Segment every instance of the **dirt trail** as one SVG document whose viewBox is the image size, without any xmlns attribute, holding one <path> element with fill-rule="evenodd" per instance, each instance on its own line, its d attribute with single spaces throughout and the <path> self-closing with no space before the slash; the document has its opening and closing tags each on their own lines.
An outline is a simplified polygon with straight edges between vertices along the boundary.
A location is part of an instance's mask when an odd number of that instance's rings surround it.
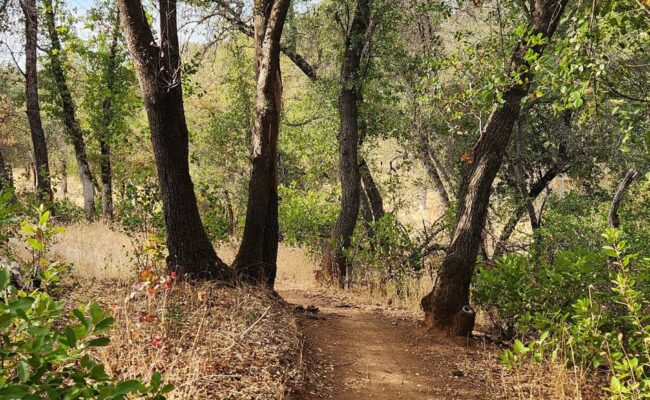
<svg viewBox="0 0 650 400">
<path fill-rule="evenodd" d="M 299 320 L 305 339 L 305 360 L 310 371 L 310 384 L 295 399 L 305 400 L 326 399 L 344 400 L 373 399 L 393 400 L 398 399 L 418 400 L 449 399 L 493 399 L 499 397 L 493 395 L 483 366 L 476 368 L 475 363 L 484 364 L 489 355 L 487 350 L 477 344 L 455 342 L 445 338 L 433 338 L 423 333 L 415 320 L 392 318 L 378 310 L 366 311 L 348 304 L 342 304 L 321 294 L 297 290 L 288 290 L 279 292 L 288 302 L 297 305 L 301 316 Z M 307 311 L 308 306 L 318 307 L 318 312 Z M 306 310 L 301 312 L 299 305 Z"/>
</svg>

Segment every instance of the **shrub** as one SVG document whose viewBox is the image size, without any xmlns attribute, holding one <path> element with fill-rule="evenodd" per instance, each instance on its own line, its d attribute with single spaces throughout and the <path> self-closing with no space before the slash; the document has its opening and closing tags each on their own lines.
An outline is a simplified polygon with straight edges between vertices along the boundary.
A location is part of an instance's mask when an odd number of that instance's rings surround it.
<svg viewBox="0 0 650 400">
<path fill-rule="evenodd" d="M 279 217 L 282 240 L 292 245 L 301 245 L 316 246 L 319 241 L 319 237 L 327 235 L 334 225 L 338 214 L 338 206 L 325 193 L 313 191 L 302 191 L 294 185 L 286 186 L 280 184 L 279 189 L 280 204 L 279 209 Z"/>
<path fill-rule="evenodd" d="M 79 222 L 85 220 L 86 216 L 83 208 L 75 204 L 65 197 L 64 199 L 60 199 L 54 200 L 53 205 L 54 215 L 57 221 L 64 224 L 70 224 Z"/>
<path fill-rule="evenodd" d="M 587 369 L 607 368 L 610 375 L 609 385 L 605 389 L 612 399 L 635 399 L 650 398 L 650 322 L 648 314 L 650 307 L 650 259 L 627 251 L 627 244 L 620 230 L 608 229 L 603 236 L 607 243 L 600 252 L 576 258 L 567 258 L 572 261 L 555 265 L 537 265 L 538 270 L 527 260 L 515 263 L 509 261 L 520 256 L 511 256 L 500 261 L 493 270 L 481 268 L 474 290 L 475 300 L 484 306 L 489 305 L 488 298 L 497 303 L 499 316 L 508 315 L 515 320 L 518 336 L 512 349 L 504 352 L 501 357 L 508 367 L 517 367 L 523 360 L 532 359 L 538 362 L 545 360 L 559 360 L 574 366 Z M 509 295 L 506 285 L 507 279 L 513 287 L 526 296 Z M 501 277 L 505 282 L 496 284 Z"/>
<path fill-rule="evenodd" d="M 153 178 L 144 178 L 137 181 L 130 181 L 125 185 L 122 198 L 116 203 L 115 207 L 116 215 L 124 232 L 129 236 L 133 237 L 139 234 L 155 234 L 163 237 L 165 227 L 161 196 L 157 181 Z"/>
<path fill-rule="evenodd" d="M 148 386 L 137 380 L 119 382 L 111 378 L 105 373 L 103 365 L 96 362 L 88 355 L 88 349 L 109 344 L 109 338 L 100 335 L 111 327 L 113 319 L 96 304 L 74 310 L 71 315 L 78 322 L 65 324 L 62 317 L 64 306 L 62 302 L 54 300 L 46 293 L 37 290 L 29 293 L 17 289 L 9 284 L 10 276 L 6 266 L 0 266 L 0 289 L 3 293 L 4 302 L 0 302 L 0 330 L 3 338 L 0 350 L 0 396 L 4 399 L 36 399 L 40 398 L 57 399 L 126 399 L 129 394 L 149 399 L 164 399 L 164 394 L 170 392 L 173 387 L 160 385 L 160 375 L 156 374 Z"/>
<path fill-rule="evenodd" d="M 171 386 L 161 386 L 161 378 L 159 374 L 154 375 L 149 386 L 137 380 L 119 381 L 107 376 L 104 366 L 93 359 L 89 352 L 90 348 L 108 345 L 109 339 L 102 335 L 112 326 L 113 318 L 95 303 L 73 310 L 68 319 L 64 315 L 64 303 L 55 299 L 48 293 L 57 288 L 62 269 L 59 264 L 50 262 L 47 257 L 47 247 L 51 239 L 63 230 L 50 225 L 50 213 L 41 206 L 36 210 L 39 215 L 36 223 L 22 222 L 22 230 L 29 235 L 26 239 L 33 250 L 34 258 L 27 275 L 35 284 L 33 289 L 18 288 L 11 283 L 18 265 L 5 259 L 0 259 L 0 333 L 0 399 L 123 399 L 136 397 L 150 399 L 164 399 L 164 394 L 172 390 Z M 0 207 L 3 222 L 10 220 L 11 213 L 4 207 Z"/>
</svg>

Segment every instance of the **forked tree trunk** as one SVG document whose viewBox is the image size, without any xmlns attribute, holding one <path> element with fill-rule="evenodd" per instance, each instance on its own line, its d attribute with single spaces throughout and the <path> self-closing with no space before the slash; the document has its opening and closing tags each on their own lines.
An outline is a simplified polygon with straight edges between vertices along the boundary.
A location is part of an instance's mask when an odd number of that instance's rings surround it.
<svg viewBox="0 0 650 400">
<path fill-rule="evenodd" d="M 47 144 L 41 120 L 39 96 L 38 91 L 37 68 L 37 47 L 38 25 L 38 12 L 36 0 L 22 0 L 20 2 L 25 18 L 25 78 L 26 110 L 34 152 L 34 156 L 36 187 L 40 201 L 49 202 L 53 201 L 53 193 L 51 185 Z"/>
<path fill-rule="evenodd" d="M 118 0 L 117 3 L 122 30 L 132 56 L 148 116 L 152 145 L 154 152 L 161 191 L 167 232 L 168 268 L 181 274 L 200 278 L 231 279 L 231 271 L 218 257 L 203 228 L 189 171 L 189 136 L 184 114 L 176 8 L 176 0 L 160 0 L 160 29 L 161 45 L 156 43 L 140 0 Z"/>
<path fill-rule="evenodd" d="M 348 280 L 350 265 L 345 253 L 350 246 L 359 211 L 361 186 L 358 161 L 359 125 L 359 104 L 361 96 L 360 67 L 363 49 L 365 45 L 365 38 L 369 24 L 371 0 L 357 0 L 353 18 L 345 40 L 345 47 L 340 79 L 341 88 L 338 105 L 340 123 L 339 138 L 339 173 L 342 189 L 341 207 L 336 224 L 333 231 L 330 246 L 324 258 L 326 272 L 333 278 L 338 278 L 339 285 L 344 286 Z"/>
<path fill-rule="evenodd" d="M 566 144 L 564 139 L 560 140 L 556 162 L 540 177 L 530 185 L 530 187 L 522 196 L 524 199 L 523 203 L 518 204 L 513 214 L 506 223 L 501 233 L 494 253 L 494 257 L 501 256 L 506 249 L 506 243 L 513 233 L 517 225 L 529 207 L 527 203 L 534 203 L 538 197 L 550 184 L 556 177 L 563 173 L 567 172 L 571 165 L 566 149 Z M 564 125 L 567 130 L 571 129 L 572 111 L 565 111 L 563 117 Z M 518 137 L 517 140 L 523 143 L 523 137 Z M 531 228 L 535 229 L 533 222 L 531 218 Z M 519 153 L 518 157 L 522 157 Z M 539 221 L 534 221 L 535 224 Z"/>
<path fill-rule="evenodd" d="M 272 288 L 275 281 L 278 243 L 279 237 L 277 175 L 277 151 L 282 95 L 282 85 L 279 60 L 281 35 L 289 6 L 291 0 L 256 0 L 254 6 L 254 34 L 256 61 L 257 88 L 255 108 L 255 121 L 252 134 L 251 162 L 252 166 L 249 188 L 247 212 L 242 241 L 234 264 L 239 278 L 244 281 L 256 284 L 265 284 Z"/>
<path fill-rule="evenodd" d="M 551 167 L 548 171 L 533 183 L 527 193 L 529 201 L 534 202 L 537 198 L 548 186 L 556 177 L 562 173 L 566 172 L 568 168 L 568 164 L 558 163 Z M 526 212 L 526 205 L 523 203 L 518 205 L 511 217 L 507 221 L 499 237 L 499 242 L 502 243 L 507 242 L 513 233 L 517 225 Z M 497 249 L 495 256 L 502 254 L 502 249 Z"/>
<path fill-rule="evenodd" d="M 62 108 L 63 114 L 63 120 L 67 134 L 73 145 L 76 158 L 83 191 L 85 213 L 88 220 L 94 219 L 94 196 L 93 179 L 86 151 L 86 148 L 82 130 L 75 114 L 75 106 L 67 82 L 64 72 L 61 57 L 62 48 L 55 22 L 55 17 L 52 0 L 44 0 L 45 22 L 51 43 L 51 47 L 49 55 L 51 67 Z"/>
<path fill-rule="evenodd" d="M 115 17 L 115 25 L 113 29 L 111 45 L 109 51 L 107 69 L 105 73 L 105 81 L 107 89 L 107 95 L 102 104 L 103 122 L 99 136 L 100 152 L 100 162 L 102 190 L 102 212 L 104 219 L 109 221 L 113 219 L 113 190 L 112 175 L 111 152 L 111 134 L 110 127 L 113 121 L 113 103 L 115 95 L 115 85 L 117 61 L 117 55 L 119 39 L 119 18 Z"/>
<path fill-rule="evenodd" d="M 525 56 L 530 50 L 540 55 L 545 44 L 531 46 L 523 39 L 515 49 L 511 57 L 511 70 L 519 72 L 521 81 L 506 88 L 503 94 L 503 104 L 495 106 L 475 148 L 474 158 L 464 177 L 458 202 L 456 223 L 448 251 L 439 270 L 436 284 L 432 291 L 422 299 L 421 303 L 425 313 L 425 322 L 427 327 L 437 329 L 455 335 L 466 336 L 471 334 L 474 323 L 474 312 L 469 306 L 469 290 L 483 230 L 493 181 L 500 167 L 515 122 L 519 115 L 522 99 L 528 92 L 533 75 Z M 538 0 L 531 3 L 534 7 L 528 29 L 531 35 L 541 34 L 548 39 L 553 35 L 568 0 Z"/>
</svg>

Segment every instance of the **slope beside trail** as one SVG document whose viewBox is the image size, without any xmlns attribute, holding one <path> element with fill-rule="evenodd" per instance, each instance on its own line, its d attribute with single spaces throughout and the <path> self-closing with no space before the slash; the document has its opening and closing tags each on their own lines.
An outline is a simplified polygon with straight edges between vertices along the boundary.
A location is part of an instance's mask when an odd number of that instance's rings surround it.
<svg viewBox="0 0 650 400">
<path fill-rule="evenodd" d="M 286 290 L 278 292 L 286 301 L 295 305 L 305 342 L 304 361 L 307 366 L 309 383 L 291 399 L 300 400 L 330 399 L 341 400 L 376 399 L 394 400 L 399 399 L 417 400 L 460 399 L 498 399 L 487 377 L 497 371 L 496 364 L 493 370 L 484 370 L 495 363 L 494 354 L 481 345 L 463 340 L 458 341 L 426 335 L 415 320 L 391 317 L 378 310 L 365 310 L 350 304 L 344 304 L 321 293 L 302 290 Z"/>
</svg>

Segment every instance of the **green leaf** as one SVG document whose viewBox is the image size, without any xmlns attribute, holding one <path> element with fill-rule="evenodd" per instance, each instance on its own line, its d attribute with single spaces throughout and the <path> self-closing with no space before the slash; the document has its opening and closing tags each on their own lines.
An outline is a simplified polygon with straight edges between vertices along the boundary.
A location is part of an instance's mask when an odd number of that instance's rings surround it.
<svg viewBox="0 0 650 400">
<path fill-rule="evenodd" d="M 39 219 L 39 225 L 43 225 L 47 223 L 50 217 L 50 212 L 48 211 L 44 211 L 46 212 L 42 213 Z"/>
<path fill-rule="evenodd" d="M 138 391 L 140 387 L 141 383 L 136 380 L 126 381 L 121 383 L 116 386 L 112 393 L 113 396 L 117 396 L 122 395 L 129 393 L 133 393 Z"/>
<path fill-rule="evenodd" d="M 101 347 L 106 346 L 110 343 L 110 339 L 107 337 L 101 337 L 99 338 L 95 338 L 85 343 L 86 347 Z"/>
<path fill-rule="evenodd" d="M 44 247 L 42 243 L 38 240 L 35 238 L 28 237 L 26 240 L 31 247 L 36 250 L 41 252 L 44 251 Z"/>
<path fill-rule="evenodd" d="M 41 326 L 32 326 L 28 329 L 28 333 L 29 333 L 34 336 L 43 336 L 48 335 L 50 331 L 46 328 Z"/>
<path fill-rule="evenodd" d="M 611 378 L 610 385 L 610 389 L 615 393 L 622 393 L 622 386 L 619 380 L 616 376 L 613 375 Z"/>
<path fill-rule="evenodd" d="M 514 341 L 513 350 L 515 354 L 526 354 L 524 353 L 528 352 L 528 348 L 520 341 L 518 339 Z"/>
<path fill-rule="evenodd" d="M 2 290 L 6 288 L 10 281 L 10 274 L 7 268 L 4 268 L 0 269 L 0 290 Z"/>
<path fill-rule="evenodd" d="M 96 324 L 95 328 L 95 332 L 99 333 L 103 331 L 112 326 L 114 319 L 113 317 L 107 317 Z"/>
<path fill-rule="evenodd" d="M 23 383 L 27 382 L 30 376 L 30 374 L 29 365 L 24 361 L 22 360 L 17 363 L 16 368 L 18 379 Z"/>
<path fill-rule="evenodd" d="M 0 388 L 0 398 L 9 400 L 10 399 L 22 399 L 27 393 L 27 389 L 22 385 L 10 385 L 12 386 L 7 386 L 3 388 Z"/>
<path fill-rule="evenodd" d="M 618 257 L 618 253 L 613 247 L 609 246 L 603 246 L 602 249 L 605 254 L 609 257 L 613 257 L 614 258 Z"/>
</svg>

